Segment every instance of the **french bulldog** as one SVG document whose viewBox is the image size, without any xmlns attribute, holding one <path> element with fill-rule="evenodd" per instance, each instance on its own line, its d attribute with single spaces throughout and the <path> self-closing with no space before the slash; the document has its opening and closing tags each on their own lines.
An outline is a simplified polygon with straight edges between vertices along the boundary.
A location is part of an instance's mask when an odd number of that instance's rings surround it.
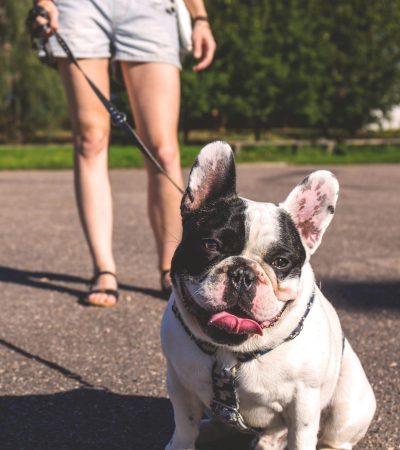
<svg viewBox="0 0 400 450">
<path fill-rule="evenodd" d="M 259 450 L 276 449 L 302 450 L 323 449 L 350 450 L 366 433 L 375 411 L 375 397 L 359 360 L 342 331 L 337 313 L 316 285 L 310 261 L 334 215 L 339 189 L 338 181 L 331 172 L 323 170 L 313 172 L 292 190 L 285 201 L 279 204 L 254 202 L 237 196 L 234 158 L 230 146 L 223 142 L 214 142 L 204 147 L 193 165 L 182 201 L 183 237 L 175 253 L 172 264 L 173 290 L 163 317 L 161 328 L 162 349 L 167 361 L 167 388 L 174 410 L 175 430 L 166 450 L 195 450 L 200 424 L 215 437 L 215 430 L 232 427 L 254 435 L 252 448 Z"/>
</svg>

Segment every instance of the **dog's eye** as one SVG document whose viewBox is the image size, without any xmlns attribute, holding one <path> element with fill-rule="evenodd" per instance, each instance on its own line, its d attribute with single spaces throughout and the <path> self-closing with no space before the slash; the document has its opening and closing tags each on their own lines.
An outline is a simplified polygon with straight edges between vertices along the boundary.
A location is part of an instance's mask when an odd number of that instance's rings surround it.
<svg viewBox="0 0 400 450">
<path fill-rule="evenodd" d="M 272 261 L 272 266 L 276 268 L 277 269 L 284 269 L 288 267 L 290 263 L 290 261 L 285 258 L 281 257 L 278 257 Z"/>
<path fill-rule="evenodd" d="M 202 241 L 204 249 L 210 252 L 219 252 L 220 248 L 220 245 L 218 241 L 213 239 L 205 238 L 207 239 L 202 239 Z"/>
</svg>

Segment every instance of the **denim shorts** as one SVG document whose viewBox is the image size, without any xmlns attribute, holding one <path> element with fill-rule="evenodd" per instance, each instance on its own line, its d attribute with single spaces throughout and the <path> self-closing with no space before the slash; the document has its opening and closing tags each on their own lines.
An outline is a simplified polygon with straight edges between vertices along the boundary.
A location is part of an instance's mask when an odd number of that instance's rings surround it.
<svg viewBox="0 0 400 450">
<path fill-rule="evenodd" d="M 115 61 L 150 62 L 169 63 L 181 68 L 177 18 L 173 8 L 173 0 L 54 0 L 59 12 L 60 34 L 64 38 L 74 54 L 78 58 L 109 58 Z M 50 46 L 55 57 L 66 57 L 65 54 L 53 36 L 50 40 Z"/>
</svg>

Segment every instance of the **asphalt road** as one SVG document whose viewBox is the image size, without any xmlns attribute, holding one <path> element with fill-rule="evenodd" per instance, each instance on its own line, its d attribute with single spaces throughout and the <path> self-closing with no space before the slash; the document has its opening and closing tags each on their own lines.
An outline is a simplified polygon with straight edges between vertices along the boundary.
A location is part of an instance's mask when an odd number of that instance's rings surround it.
<svg viewBox="0 0 400 450">
<path fill-rule="evenodd" d="M 117 307 L 108 310 L 82 307 L 77 300 L 84 292 L 92 271 L 76 213 L 70 172 L 0 172 L 0 282 L 1 286 L 0 345 L 0 449 L 37 450 L 48 449 L 135 450 L 162 449 L 173 429 L 172 414 L 165 387 L 165 369 L 159 343 L 159 323 L 165 304 L 158 291 L 159 277 L 156 268 L 155 248 L 146 215 L 145 174 L 139 170 L 121 170 L 111 172 L 115 204 L 115 250 L 123 296 Z M 400 231 L 399 166 L 368 166 L 332 167 L 342 186 L 336 215 L 313 261 L 313 266 L 323 291 L 337 307 L 346 334 L 360 357 L 377 396 L 378 408 L 373 424 L 357 450 L 400 450 Z M 315 168 L 272 165 L 249 165 L 238 168 L 239 193 L 248 198 L 274 202 L 283 200 L 294 185 Z M 246 447 L 221 444 L 220 450 Z"/>
</svg>

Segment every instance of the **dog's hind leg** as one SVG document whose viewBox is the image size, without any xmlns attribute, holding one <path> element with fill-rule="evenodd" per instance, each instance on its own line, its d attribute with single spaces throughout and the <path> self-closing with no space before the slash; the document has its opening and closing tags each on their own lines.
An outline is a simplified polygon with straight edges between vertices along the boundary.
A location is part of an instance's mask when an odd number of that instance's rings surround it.
<svg viewBox="0 0 400 450">
<path fill-rule="evenodd" d="M 376 406 L 375 397 L 359 360 L 347 340 L 345 344 L 341 369 L 333 400 L 329 408 L 328 413 L 321 428 L 321 436 L 318 442 L 318 449 L 351 450 L 361 438 L 365 435 L 374 415 Z"/>
</svg>

